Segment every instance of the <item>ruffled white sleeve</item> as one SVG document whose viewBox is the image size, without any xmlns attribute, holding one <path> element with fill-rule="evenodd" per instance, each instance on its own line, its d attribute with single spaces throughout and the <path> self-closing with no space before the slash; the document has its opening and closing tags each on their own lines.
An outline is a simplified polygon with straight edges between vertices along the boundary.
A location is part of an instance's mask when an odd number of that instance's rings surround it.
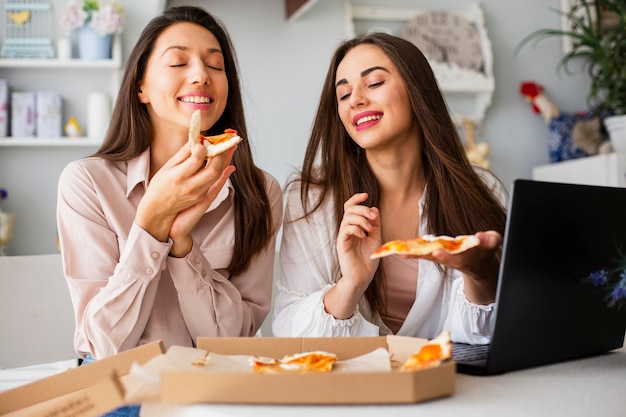
<svg viewBox="0 0 626 417">
<path fill-rule="evenodd" d="M 472 344 L 486 344 L 490 343 L 492 331 L 493 318 L 495 314 L 495 303 L 484 305 L 474 304 L 468 301 L 464 294 L 463 285 L 463 278 L 452 281 L 449 302 L 449 313 L 445 319 L 443 329 L 450 329 L 452 341 L 456 342 Z"/>
</svg>

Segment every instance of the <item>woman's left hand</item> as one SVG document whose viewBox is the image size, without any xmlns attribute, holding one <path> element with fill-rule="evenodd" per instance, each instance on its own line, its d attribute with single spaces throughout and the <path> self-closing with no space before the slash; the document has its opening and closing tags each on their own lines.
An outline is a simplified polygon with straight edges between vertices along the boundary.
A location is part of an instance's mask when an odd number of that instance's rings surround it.
<svg viewBox="0 0 626 417">
<path fill-rule="evenodd" d="M 494 302 L 500 265 L 502 240 L 501 234 L 495 231 L 476 232 L 475 236 L 480 240 L 479 245 L 457 254 L 451 254 L 443 249 L 435 250 L 432 254 L 421 257 L 463 272 L 465 293 L 468 300 L 476 304 L 488 304 Z"/>
</svg>

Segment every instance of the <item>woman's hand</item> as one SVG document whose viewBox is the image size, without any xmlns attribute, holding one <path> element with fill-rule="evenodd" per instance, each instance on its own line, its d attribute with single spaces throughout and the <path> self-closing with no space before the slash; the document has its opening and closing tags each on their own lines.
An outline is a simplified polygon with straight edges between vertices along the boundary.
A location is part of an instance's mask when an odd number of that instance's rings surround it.
<svg viewBox="0 0 626 417">
<path fill-rule="evenodd" d="M 480 241 L 479 245 L 458 254 L 451 254 L 444 250 L 439 249 L 428 255 L 420 257 L 463 272 L 465 294 L 468 300 L 476 304 L 487 304 L 494 303 L 501 257 L 502 236 L 496 231 L 477 232 L 475 235 Z"/>
<path fill-rule="evenodd" d="M 213 201 L 229 176 L 235 169 L 230 164 L 235 147 L 213 158 L 206 160 L 206 149 L 202 146 L 194 146 L 191 150 L 186 144 L 151 178 L 147 191 L 139 205 L 136 216 L 136 222 L 158 240 L 165 241 L 170 237 L 174 243 L 170 253 L 174 256 L 183 256 L 191 250 L 192 243 L 190 233 L 199 219 Z"/>
<path fill-rule="evenodd" d="M 208 160 L 206 167 L 201 169 L 205 171 L 208 170 L 212 173 L 206 173 L 209 177 L 206 184 L 211 184 L 204 197 L 197 203 L 178 213 L 170 229 L 170 236 L 173 241 L 173 245 L 170 251 L 171 255 L 177 257 L 183 257 L 191 250 L 193 243 L 191 237 L 191 232 L 201 217 L 213 202 L 229 177 L 236 169 L 230 162 L 236 147 L 233 147 L 225 152 Z M 219 174 L 216 180 L 213 179 Z"/>
<path fill-rule="evenodd" d="M 368 198 L 367 193 L 358 193 L 347 200 L 344 205 L 344 215 L 340 225 L 337 240 L 337 251 L 342 277 L 334 288 L 327 293 L 324 300 L 327 312 L 339 319 L 346 319 L 352 316 L 359 300 L 369 285 L 378 266 L 379 260 L 371 260 L 370 255 L 381 245 L 380 213 L 376 207 L 371 208 L 361 204 Z"/>
</svg>

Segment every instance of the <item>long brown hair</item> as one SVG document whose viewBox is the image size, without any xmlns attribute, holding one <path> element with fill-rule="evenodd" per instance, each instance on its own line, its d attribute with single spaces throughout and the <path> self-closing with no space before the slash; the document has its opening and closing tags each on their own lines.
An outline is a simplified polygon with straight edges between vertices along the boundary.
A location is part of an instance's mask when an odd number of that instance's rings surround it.
<svg viewBox="0 0 626 417">
<path fill-rule="evenodd" d="M 327 198 L 332 198 L 337 233 L 344 212 L 343 203 L 357 192 L 365 192 L 369 194 L 367 206 L 378 206 L 380 198 L 379 186 L 365 156 L 365 151 L 350 138 L 339 117 L 335 86 L 337 68 L 347 53 L 356 46 L 366 44 L 378 46 L 397 67 L 405 83 L 414 115 L 421 131 L 414 140 L 423 140 L 421 156 L 426 183 L 424 214 L 428 220 L 428 233 L 452 235 L 467 234 L 485 230 L 495 230 L 503 234 L 506 220 L 506 211 L 498 199 L 493 195 L 467 159 L 462 143 L 430 66 L 418 48 L 404 39 L 383 33 L 374 33 L 353 38 L 341 44 L 333 56 L 325 80 L 313 126 L 299 178 L 301 182 L 301 199 L 306 217 L 319 208 Z M 380 266 L 365 295 L 372 310 L 380 312 L 384 307 L 383 297 L 384 285 L 382 269 Z M 309 191 L 312 187 L 319 192 L 319 199 L 311 201 Z M 340 273 L 337 265 L 336 272 L 338 278 Z"/>
<path fill-rule="evenodd" d="M 268 197 L 265 190 L 265 178 L 263 172 L 254 163 L 249 143 L 235 52 L 230 38 L 224 26 L 213 16 L 201 8 L 184 6 L 170 8 L 161 15 L 151 20 L 142 32 L 127 61 L 120 89 L 112 115 L 112 119 L 102 146 L 94 155 L 108 160 L 119 161 L 127 161 L 139 155 L 150 146 L 153 135 L 153 131 L 146 105 L 141 103 L 138 96 L 139 86 L 144 76 L 147 63 L 157 38 L 167 27 L 180 22 L 190 22 L 204 27 L 216 37 L 222 50 L 229 88 L 226 108 L 219 119 L 204 135 L 221 133 L 227 128 L 236 129 L 242 137 L 248 139 L 241 142 L 233 156 L 232 163 L 237 169 L 230 177 L 236 191 L 234 195 L 235 219 L 235 247 L 229 268 L 230 274 L 237 274 L 247 269 L 253 256 L 264 249 L 273 235 L 272 216 Z"/>
</svg>

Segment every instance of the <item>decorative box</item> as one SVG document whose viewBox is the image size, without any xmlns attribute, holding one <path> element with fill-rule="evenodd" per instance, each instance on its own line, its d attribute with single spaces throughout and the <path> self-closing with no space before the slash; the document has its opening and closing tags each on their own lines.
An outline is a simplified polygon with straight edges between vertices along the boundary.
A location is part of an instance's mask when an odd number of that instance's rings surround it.
<svg viewBox="0 0 626 417">
<path fill-rule="evenodd" d="M 36 130 L 36 94 L 33 92 L 13 92 L 11 95 L 11 136 L 16 137 L 34 137 Z"/>
<path fill-rule="evenodd" d="M 62 99 L 60 93 L 52 92 L 43 91 L 37 92 L 36 99 L 36 133 L 37 137 L 60 137 L 62 134 Z"/>
</svg>

